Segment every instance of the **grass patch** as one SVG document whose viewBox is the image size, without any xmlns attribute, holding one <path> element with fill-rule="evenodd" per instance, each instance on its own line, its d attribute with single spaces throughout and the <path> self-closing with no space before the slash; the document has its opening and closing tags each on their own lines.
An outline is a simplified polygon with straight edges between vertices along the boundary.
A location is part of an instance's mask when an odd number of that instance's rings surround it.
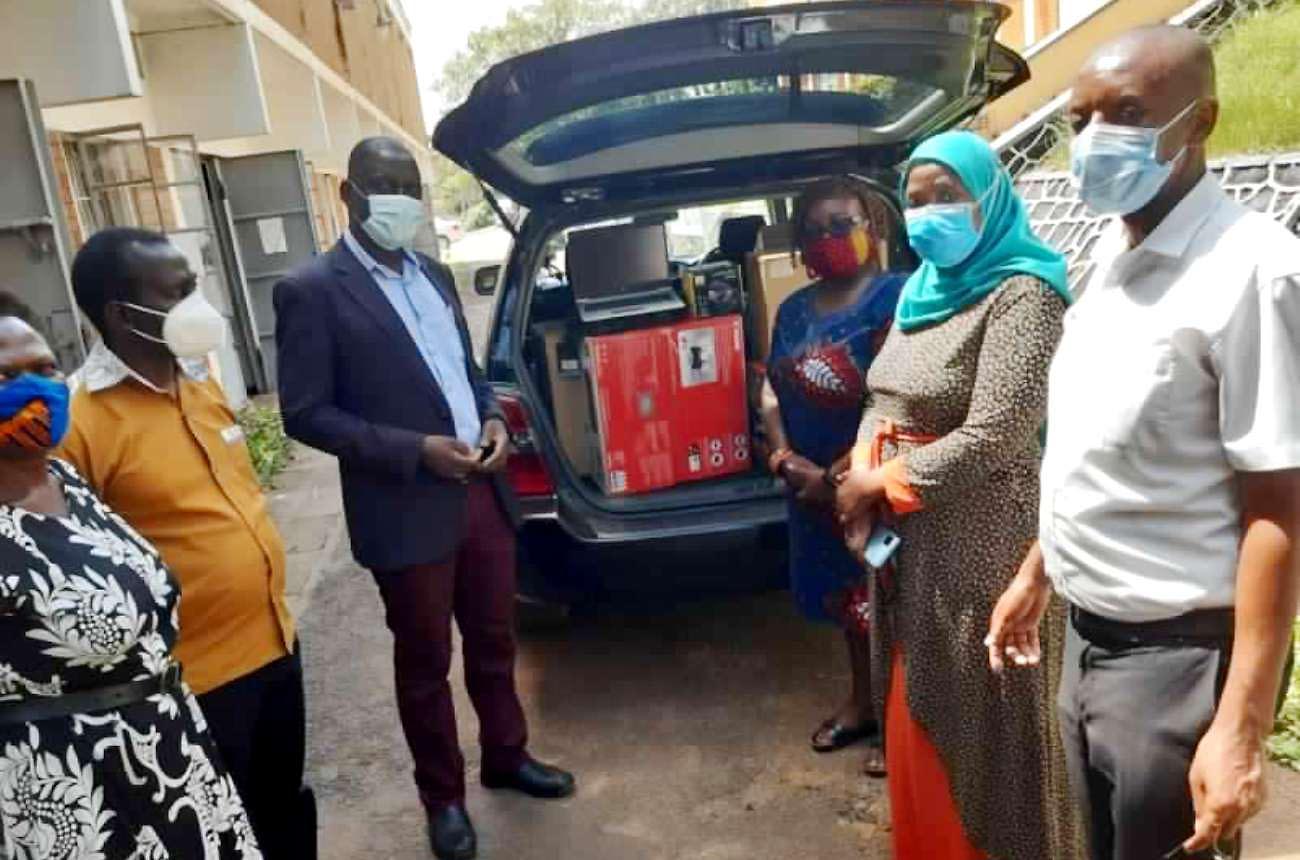
<svg viewBox="0 0 1300 860">
<path fill-rule="evenodd" d="M 275 478 L 287 465 L 291 457 L 291 443 L 285 433 L 280 413 L 277 409 L 265 406 L 251 405 L 240 411 L 238 419 L 243 429 L 250 456 L 259 481 L 264 489 L 272 488 Z"/>
<path fill-rule="evenodd" d="M 1268 749 L 1275 761 L 1289 768 L 1300 771 L 1300 621 L 1296 621 L 1296 636 L 1294 644 L 1296 649 L 1295 662 L 1291 672 L 1290 685 L 1275 726 L 1275 731 L 1268 743 Z"/>
<path fill-rule="evenodd" d="M 1215 48 L 1221 114 L 1218 126 L 1210 141 L 1210 156 L 1219 157 L 1235 154 L 1277 152 L 1300 148 L 1300 48 L 1300 2 L 1290 0 L 1273 8 L 1263 11 L 1233 27 Z"/>
</svg>

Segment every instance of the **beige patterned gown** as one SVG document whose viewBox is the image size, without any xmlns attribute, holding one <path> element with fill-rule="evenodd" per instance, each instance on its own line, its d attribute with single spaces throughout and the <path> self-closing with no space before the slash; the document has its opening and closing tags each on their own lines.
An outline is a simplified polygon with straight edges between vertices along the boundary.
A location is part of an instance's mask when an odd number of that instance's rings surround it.
<svg viewBox="0 0 1300 860">
<path fill-rule="evenodd" d="M 925 507 L 896 523 L 904 542 L 898 551 L 893 597 L 874 594 L 873 665 L 878 710 L 883 714 L 892 654 L 901 647 L 906 674 L 907 703 L 912 716 L 927 732 L 950 776 L 954 800 L 969 840 L 995 860 L 1054 860 L 1082 856 L 1055 719 L 1055 700 L 1065 613 L 1056 604 L 1044 627 L 1044 660 L 1040 670 L 1010 670 L 1000 677 L 990 672 L 984 640 L 991 612 L 1036 536 L 1038 506 L 1039 430 L 1044 418 L 1049 363 L 1061 333 L 1065 301 L 1037 278 L 1018 276 L 1005 281 L 992 294 L 944 322 L 907 332 L 895 327 L 867 373 L 870 401 L 862 423 L 861 442 L 870 442 L 883 421 L 893 421 L 901 432 L 940 437 L 927 444 L 901 442 L 884 446 L 883 460 L 904 455 L 907 479 Z"/>
</svg>

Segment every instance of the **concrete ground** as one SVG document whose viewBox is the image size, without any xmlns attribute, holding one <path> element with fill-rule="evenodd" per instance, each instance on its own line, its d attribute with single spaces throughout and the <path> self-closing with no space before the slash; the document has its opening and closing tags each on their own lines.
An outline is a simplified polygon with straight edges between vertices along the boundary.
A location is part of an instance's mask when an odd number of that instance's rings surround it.
<svg viewBox="0 0 1300 860">
<path fill-rule="evenodd" d="M 836 634 L 800 621 L 783 593 L 718 599 L 669 609 L 612 609 L 592 620 L 536 630 L 523 635 L 518 676 L 538 756 L 575 770 L 581 783 L 578 797 L 554 804 L 486 792 L 477 786 L 476 724 L 457 668 L 454 680 L 462 741 L 470 769 L 469 808 L 479 829 L 484 860 L 755 860 L 888 858 L 882 785 L 859 777 L 859 751 L 819 757 L 808 750 L 806 737 L 846 690 L 847 670 Z M 309 698 L 309 778 L 319 797 L 322 860 L 413 860 L 430 856 L 393 699 L 389 638 L 374 585 L 349 557 L 332 459 L 302 451 L 271 497 L 290 550 L 290 599 L 300 616 Z M 1300 775 L 1271 768 L 1271 805 L 1249 830 L 1248 860 L 1300 860 Z"/>
</svg>

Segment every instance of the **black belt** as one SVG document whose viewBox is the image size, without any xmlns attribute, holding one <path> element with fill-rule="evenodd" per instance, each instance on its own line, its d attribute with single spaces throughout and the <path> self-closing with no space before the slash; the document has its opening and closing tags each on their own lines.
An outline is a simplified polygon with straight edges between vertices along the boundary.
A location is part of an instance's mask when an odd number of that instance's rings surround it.
<svg viewBox="0 0 1300 860">
<path fill-rule="evenodd" d="M 1235 626 L 1235 614 L 1232 608 L 1197 610 L 1174 618 L 1147 622 L 1124 622 L 1106 618 L 1076 607 L 1071 607 L 1071 622 L 1081 637 L 1098 647 L 1115 649 L 1148 646 L 1181 646 L 1224 647 L 1232 642 Z"/>
<path fill-rule="evenodd" d="M 124 707 L 145 700 L 154 695 L 171 693 L 178 694 L 182 691 L 180 663 L 171 663 L 163 674 L 138 681 L 84 691 L 67 693 L 48 697 L 37 697 L 20 701 L 0 704 L 0 725 L 20 724 L 70 716 L 76 714 L 87 714 Z"/>
</svg>

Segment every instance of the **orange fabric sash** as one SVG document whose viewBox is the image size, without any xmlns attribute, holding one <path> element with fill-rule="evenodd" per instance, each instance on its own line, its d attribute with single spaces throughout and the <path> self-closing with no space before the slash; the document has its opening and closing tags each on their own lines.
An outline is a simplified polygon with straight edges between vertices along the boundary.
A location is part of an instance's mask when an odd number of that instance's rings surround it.
<svg viewBox="0 0 1300 860">
<path fill-rule="evenodd" d="M 852 455 L 851 462 L 853 467 L 864 466 L 872 470 L 881 469 L 887 503 L 894 514 L 907 514 L 922 510 L 924 506 L 919 495 L 908 481 L 905 456 L 897 456 L 884 462 L 884 450 L 887 445 L 911 444 L 922 445 L 936 441 L 939 437 L 935 435 L 910 432 L 902 429 L 891 419 L 882 419 L 877 426 L 870 443 L 856 446 Z"/>
</svg>

